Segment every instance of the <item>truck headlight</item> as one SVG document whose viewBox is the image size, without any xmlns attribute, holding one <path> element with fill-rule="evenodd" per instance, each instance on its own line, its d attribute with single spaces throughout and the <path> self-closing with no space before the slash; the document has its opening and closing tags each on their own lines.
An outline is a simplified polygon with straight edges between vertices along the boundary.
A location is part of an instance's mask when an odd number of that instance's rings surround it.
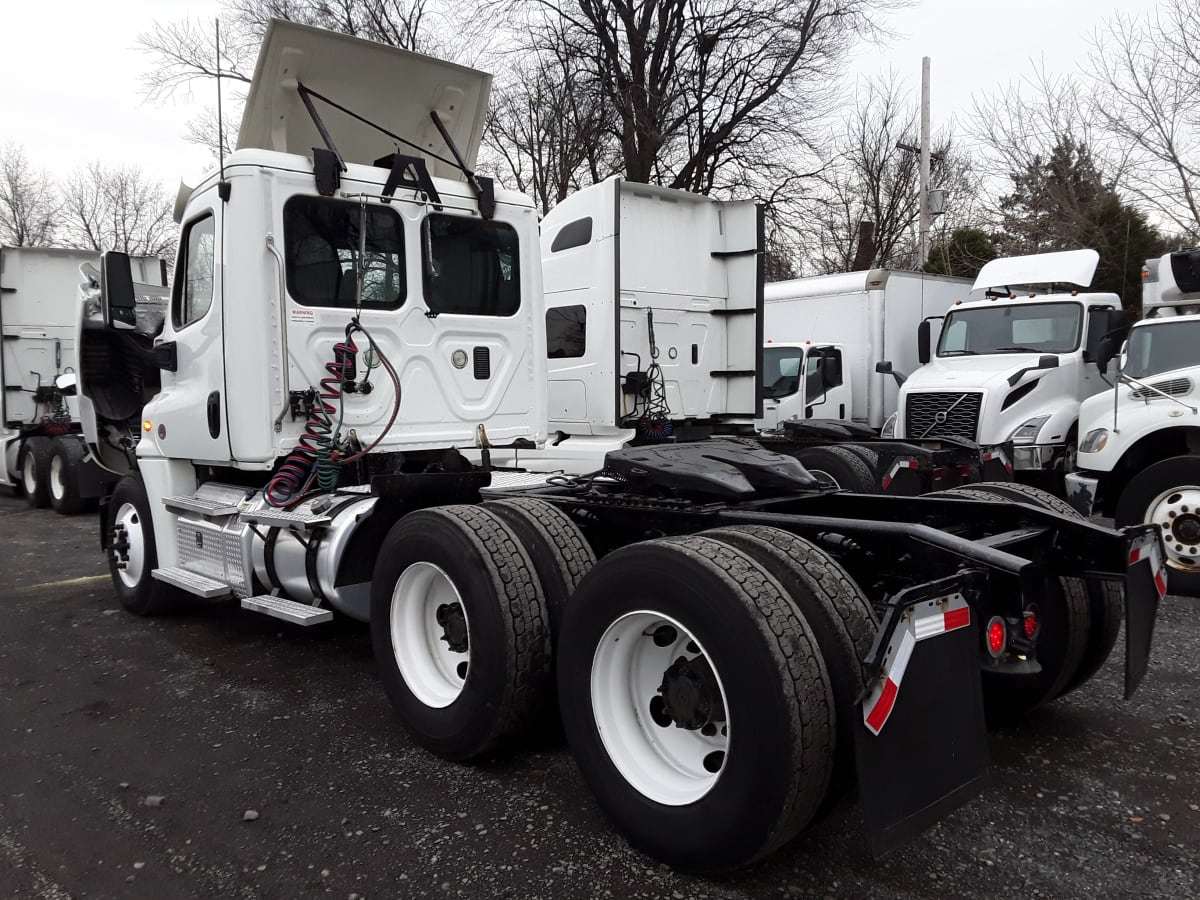
<svg viewBox="0 0 1200 900">
<path fill-rule="evenodd" d="M 1037 436 L 1042 427 L 1050 417 L 1049 415 L 1042 415 L 1027 420 L 1013 431 L 1009 439 L 1015 444 L 1027 445 L 1036 443 Z"/>
<path fill-rule="evenodd" d="M 1102 451 L 1106 445 L 1109 434 L 1108 430 L 1103 428 L 1098 428 L 1088 432 L 1081 443 L 1079 448 L 1079 452 L 1086 453 L 1092 453 Z"/>
<path fill-rule="evenodd" d="M 882 427 L 881 434 L 881 438 L 894 438 L 896 429 L 897 418 L 898 414 L 893 412 L 885 421 Z"/>
</svg>

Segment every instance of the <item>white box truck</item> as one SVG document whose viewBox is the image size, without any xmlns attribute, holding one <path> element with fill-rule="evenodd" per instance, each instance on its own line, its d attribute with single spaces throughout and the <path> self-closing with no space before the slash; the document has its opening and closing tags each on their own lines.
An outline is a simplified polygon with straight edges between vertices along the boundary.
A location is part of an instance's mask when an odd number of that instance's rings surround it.
<svg viewBox="0 0 1200 900">
<path fill-rule="evenodd" d="M 62 513 L 78 512 L 88 501 L 100 498 L 116 478 L 93 463 L 80 434 L 78 401 L 74 389 L 74 374 L 77 368 L 76 341 L 80 283 L 88 278 L 80 269 L 98 270 L 101 255 L 95 251 L 53 248 L 0 247 L 0 463 L 0 483 L 24 494 L 31 507 L 50 506 Z M 156 256 L 132 259 L 137 279 L 165 284 L 164 269 Z"/>
<path fill-rule="evenodd" d="M 769 342 L 768 353 L 784 357 L 784 347 L 831 347 L 841 354 L 841 368 L 848 390 L 798 404 L 793 393 L 771 397 L 772 378 L 763 377 L 769 399 L 764 405 L 765 428 L 791 417 L 851 420 L 879 431 L 896 408 L 898 389 L 892 378 L 876 372 L 876 363 L 888 359 L 898 371 L 911 371 L 918 366 L 916 335 L 919 323 L 929 317 L 943 315 L 957 301 L 970 298 L 971 280 L 902 270 L 876 269 L 773 282 L 765 287 L 764 338 Z"/>
</svg>

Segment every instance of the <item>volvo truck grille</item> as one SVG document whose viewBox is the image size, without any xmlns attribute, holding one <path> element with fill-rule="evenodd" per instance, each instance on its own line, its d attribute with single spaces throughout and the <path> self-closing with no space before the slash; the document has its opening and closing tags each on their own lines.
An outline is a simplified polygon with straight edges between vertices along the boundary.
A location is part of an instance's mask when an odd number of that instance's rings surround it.
<svg viewBox="0 0 1200 900">
<path fill-rule="evenodd" d="M 976 440 L 982 394 L 975 392 L 932 392 L 928 393 L 913 393 L 908 396 L 905 412 L 905 437 L 910 440 L 932 437 L 953 437 Z"/>
</svg>

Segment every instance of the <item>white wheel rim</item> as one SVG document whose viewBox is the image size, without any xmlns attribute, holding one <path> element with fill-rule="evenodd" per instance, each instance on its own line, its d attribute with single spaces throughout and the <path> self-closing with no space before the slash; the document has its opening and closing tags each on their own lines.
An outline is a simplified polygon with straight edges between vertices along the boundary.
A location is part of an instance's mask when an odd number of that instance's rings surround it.
<svg viewBox="0 0 1200 900">
<path fill-rule="evenodd" d="M 680 656 L 692 661 L 704 656 L 712 666 L 711 659 L 689 630 L 676 620 L 661 613 L 647 610 L 628 613 L 615 620 L 603 634 L 594 654 L 591 673 L 591 701 L 598 731 L 608 756 L 625 780 L 647 799 L 669 806 L 683 806 L 700 800 L 716 785 L 727 762 L 730 730 L 729 703 L 718 671 L 711 667 L 725 712 L 723 721 L 708 734 L 673 723 L 658 724 L 651 711 L 651 702 L 660 697 L 666 671 Z M 674 630 L 674 638 L 661 647 L 659 641 L 671 638 L 670 632 L 659 632 L 665 627 Z"/>
<path fill-rule="evenodd" d="M 824 470 L 810 468 L 806 467 L 807 471 L 823 486 L 841 490 L 841 485 L 834 477 Z"/>
<path fill-rule="evenodd" d="M 1158 526 L 1164 541 L 1168 566 L 1176 570 L 1200 572 L 1200 486 L 1177 486 L 1163 492 L 1151 502 L 1147 509 L 1146 522 Z"/>
<path fill-rule="evenodd" d="M 125 586 L 135 590 L 143 578 L 145 563 L 145 538 L 139 513 L 132 503 L 125 502 L 121 505 L 114 519 L 114 524 L 124 530 L 125 540 L 128 545 L 123 568 L 119 567 L 115 570 Z"/>
<path fill-rule="evenodd" d="M 470 660 L 470 626 L 461 597 L 453 581 L 442 568 L 430 562 L 415 562 L 403 571 L 393 590 L 390 613 L 391 642 L 397 666 L 407 686 L 417 699 L 429 707 L 444 708 L 453 703 L 462 692 Z M 445 625 L 438 621 L 438 610 L 443 607 L 451 611 L 455 606 L 461 613 L 466 629 L 466 650 L 461 652 L 451 648 Z"/>
<path fill-rule="evenodd" d="M 49 484 L 53 497 L 57 500 L 63 499 L 65 492 L 65 481 L 64 476 L 65 472 L 62 457 L 56 455 L 51 458 L 49 468 Z"/>
<path fill-rule="evenodd" d="M 35 462 L 33 451 L 28 451 L 25 456 L 22 468 L 23 486 L 27 495 L 32 496 L 37 490 Z"/>
</svg>

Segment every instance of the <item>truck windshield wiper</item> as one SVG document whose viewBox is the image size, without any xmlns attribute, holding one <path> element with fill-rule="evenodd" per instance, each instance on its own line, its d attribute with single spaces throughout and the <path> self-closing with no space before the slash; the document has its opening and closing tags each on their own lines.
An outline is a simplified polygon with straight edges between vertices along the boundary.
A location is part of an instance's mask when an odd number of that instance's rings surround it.
<svg viewBox="0 0 1200 900">
<path fill-rule="evenodd" d="M 973 355 L 977 355 L 977 351 L 966 349 L 961 349 L 957 350 L 946 350 L 939 353 L 939 356 L 945 357 L 948 356 Z"/>
<path fill-rule="evenodd" d="M 991 352 L 1016 352 L 1041 353 L 1045 351 L 1043 351 L 1032 348 L 1020 346 L 997 347 Z"/>
</svg>

